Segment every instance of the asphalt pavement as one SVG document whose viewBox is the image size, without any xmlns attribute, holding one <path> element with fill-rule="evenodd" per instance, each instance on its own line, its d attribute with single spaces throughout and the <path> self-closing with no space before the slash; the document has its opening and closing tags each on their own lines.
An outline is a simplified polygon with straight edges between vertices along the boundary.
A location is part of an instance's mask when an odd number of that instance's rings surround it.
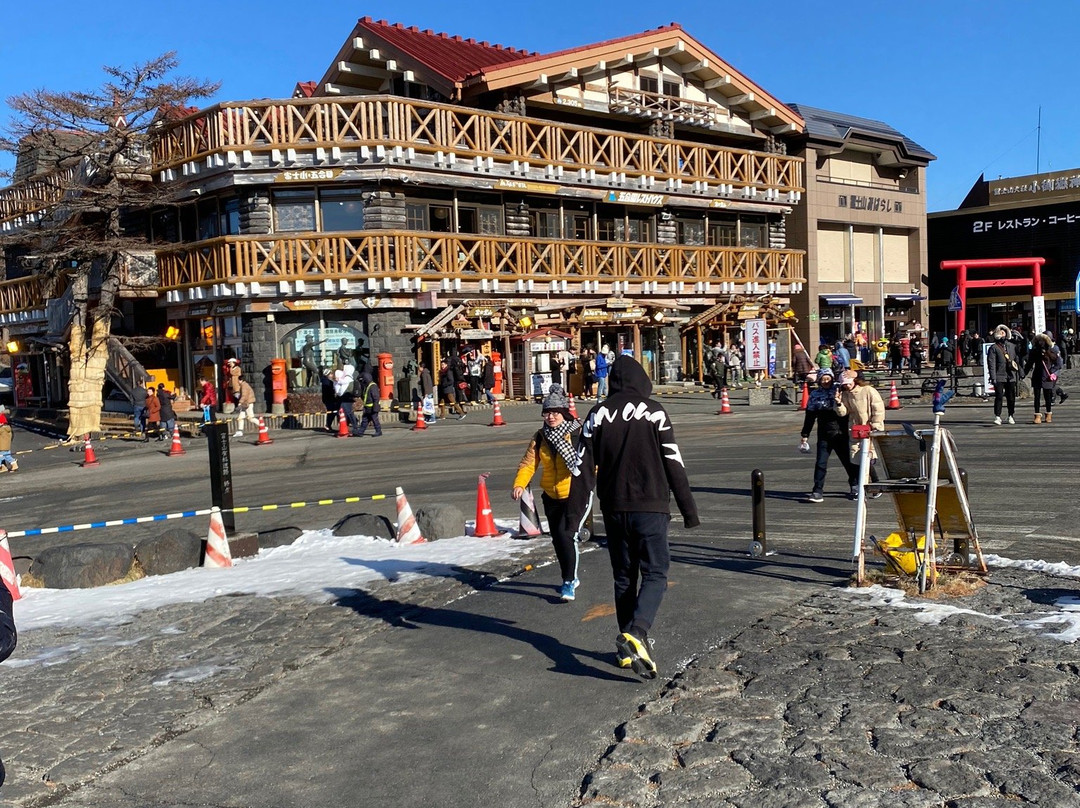
<svg viewBox="0 0 1080 808">
<path fill-rule="evenodd" d="M 1080 753 L 1077 742 L 1080 653 L 1059 637 L 1061 601 L 1080 594 L 1076 578 L 1000 567 L 970 596 L 940 602 L 957 610 L 944 616 L 887 599 L 850 590 L 852 514 L 841 469 L 833 461 L 822 505 L 806 503 L 814 460 L 796 452 L 802 417 L 795 407 L 749 407 L 736 390 L 731 415 L 717 415 L 718 403 L 699 391 L 659 396 L 672 417 L 703 520 L 692 532 L 673 521 L 671 584 L 653 633 L 660 678 L 647 683 L 615 667 L 610 572 L 601 543 L 587 544 L 577 601 L 560 603 L 550 545 L 538 540 L 524 558 L 452 570 L 426 581 L 338 592 L 334 606 L 292 598 L 222 597 L 203 604 L 155 609 L 122 626 L 27 631 L 3 671 L 6 721 L 0 739 L 9 780 L 0 797 L 22 806 L 568 806 L 572 805 L 919 806 L 1079 805 Z M 505 428 L 490 428 L 490 409 L 419 433 L 391 424 L 383 437 L 342 440 L 314 431 L 276 433 L 271 446 L 233 445 L 237 504 L 253 505 L 390 493 L 401 484 L 414 507 L 446 501 L 472 516 L 478 474 L 486 472 L 497 516 L 510 519 L 517 511 L 508 494 L 517 461 L 540 418 L 537 406 L 504 406 Z M 1014 427 L 993 427 L 986 403 L 956 398 L 948 411 L 985 553 L 1080 564 L 1075 451 L 1080 424 L 1073 402 L 1057 409 L 1053 425 L 1029 425 L 1030 401 L 1023 401 Z M 205 449 L 200 439 L 185 441 L 187 455 L 169 458 L 158 446 L 106 440 L 97 469 L 82 469 L 75 454 L 19 432 L 15 448 L 34 448 L 4 480 L 3 526 L 11 530 L 206 507 L 209 501 Z M 395 517 L 391 500 L 238 514 L 240 530 L 325 526 L 359 510 Z M 755 467 L 765 473 L 769 558 L 752 558 L 749 478 Z M 48 543 L 127 538 L 141 526 L 12 540 L 14 554 L 30 556 Z M 931 424 L 930 406 L 903 389 L 904 409 L 888 413 L 891 423 Z M 871 530 L 894 523 L 888 502 L 871 504 Z"/>
</svg>

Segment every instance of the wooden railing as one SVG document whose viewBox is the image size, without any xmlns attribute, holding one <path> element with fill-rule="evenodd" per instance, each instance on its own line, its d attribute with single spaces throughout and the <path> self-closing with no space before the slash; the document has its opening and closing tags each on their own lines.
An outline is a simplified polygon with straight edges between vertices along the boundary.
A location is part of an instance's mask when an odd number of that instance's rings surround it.
<svg viewBox="0 0 1080 808">
<path fill-rule="evenodd" d="M 43 308 L 44 304 L 44 298 L 42 284 L 36 276 L 0 281 L 0 313 L 14 313 Z"/>
<path fill-rule="evenodd" d="M 648 92 L 615 86 L 609 89 L 609 105 L 625 113 L 648 115 L 653 117 L 698 119 L 704 123 L 712 123 L 720 114 L 727 111 L 715 104 L 690 100 L 675 96 Z"/>
<path fill-rule="evenodd" d="M 46 209 L 60 201 L 66 191 L 70 190 L 77 168 L 67 168 L 62 170 L 30 178 L 0 190 L 0 222 L 10 220 Z"/>
<path fill-rule="evenodd" d="M 389 96 L 374 96 L 333 99 L 298 99 L 274 102 L 227 103 L 210 107 L 159 130 L 153 153 L 155 172 L 229 151 L 267 152 L 271 150 L 369 146 L 413 148 L 416 152 L 454 154 L 457 158 L 490 158 L 500 163 L 529 162 L 534 166 L 560 166 L 567 170 L 591 169 L 640 176 L 787 191 L 803 191 L 802 158 L 690 142 L 660 139 Z"/>
<path fill-rule="evenodd" d="M 361 231 L 351 234 L 244 237 L 224 237 L 157 252 L 160 290 L 205 286 L 217 283 L 301 281 L 375 278 L 476 281 L 483 279 L 512 283 L 519 279 L 545 283 L 552 280 L 585 281 L 628 281 L 787 284 L 804 281 L 802 251 L 513 238 L 389 231 Z"/>
</svg>

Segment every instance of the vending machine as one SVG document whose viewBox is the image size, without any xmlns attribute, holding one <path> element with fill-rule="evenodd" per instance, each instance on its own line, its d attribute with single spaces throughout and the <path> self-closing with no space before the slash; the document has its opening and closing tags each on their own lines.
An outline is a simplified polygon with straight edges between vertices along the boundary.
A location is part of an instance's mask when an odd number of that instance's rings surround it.
<svg viewBox="0 0 1080 808">
<path fill-rule="evenodd" d="M 524 387 L 527 396 L 539 400 L 546 396 L 553 381 L 553 371 L 557 370 L 556 355 L 560 352 L 568 350 L 571 343 L 571 335 L 554 329 L 541 329 L 516 337 L 511 341 L 514 352 L 515 367 L 524 369 Z M 560 383 L 566 388 L 565 368 L 560 374 Z"/>
</svg>

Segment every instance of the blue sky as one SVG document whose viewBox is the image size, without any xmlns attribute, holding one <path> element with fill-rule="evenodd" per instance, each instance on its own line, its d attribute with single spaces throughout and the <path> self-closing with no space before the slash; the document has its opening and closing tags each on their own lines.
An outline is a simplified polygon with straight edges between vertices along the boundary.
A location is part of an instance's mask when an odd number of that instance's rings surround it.
<svg viewBox="0 0 1080 808">
<path fill-rule="evenodd" d="M 1080 30 L 1080 4 L 1072 0 L 920 0 L 819 4 L 782 0 L 758 4 L 714 2 L 550 2 L 521 4 L 512 12 L 491 2 L 372 2 L 356 4 L 329 1 L 238 0 L 176 4 L 55 0 L 45 6 L 22 2 L 5 9 L 5 31 L 0 36 L 0 100 L 33 88 L 90 89 L 102 83 L 101 64 L 128 65 L 174 49 L 181 60 L 180 73 L 223 82 L 217 101 L 289 96 L 296 81 L 319 79 L 358 19 L 363 15 L 544 52 L 630 34 L 673 21 L 781 101 L 804 104 L 885 121 L 938 156 L 927 174 L 930 211 L 956 208 L 981 173 L 992 179 L 1080 167 L 1074 136 L 1080 111 L 1075 33 Z M 2 103 L 0 123 L 10 119 L 10 110 Z M 11 157 L 1 156 L 0 168 L 11 168 Z"/>
</svg>

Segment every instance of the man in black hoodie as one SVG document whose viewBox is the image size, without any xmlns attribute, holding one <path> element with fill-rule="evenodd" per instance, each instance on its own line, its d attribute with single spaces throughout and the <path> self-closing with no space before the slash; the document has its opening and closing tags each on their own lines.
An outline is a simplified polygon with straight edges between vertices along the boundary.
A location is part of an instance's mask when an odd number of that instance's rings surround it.
<svg viewBox="0 0 1080 808">
<path fill-rule="evenodd" d="M 639 363 L 629 356 L 619 356 L 611 366 L 608 399 L 592 408 L 585 420 L 578 445 L 580 461 L 572 476 L 566 516 L 569 534 L 578 536 L 592 502 L 594 486 L 603 513 L 614 580 L 615 605 L 620 634 L 616 639 L 618 664 L 650 679 L 657 676 L 648 636 L 666 589 L 670 559 L 667 537 L 672 492 L 687 529 L 700 523 L 680 451 L 667 414 L 661 405 L 649 399 L 653 385 Z"/>
</svg>

